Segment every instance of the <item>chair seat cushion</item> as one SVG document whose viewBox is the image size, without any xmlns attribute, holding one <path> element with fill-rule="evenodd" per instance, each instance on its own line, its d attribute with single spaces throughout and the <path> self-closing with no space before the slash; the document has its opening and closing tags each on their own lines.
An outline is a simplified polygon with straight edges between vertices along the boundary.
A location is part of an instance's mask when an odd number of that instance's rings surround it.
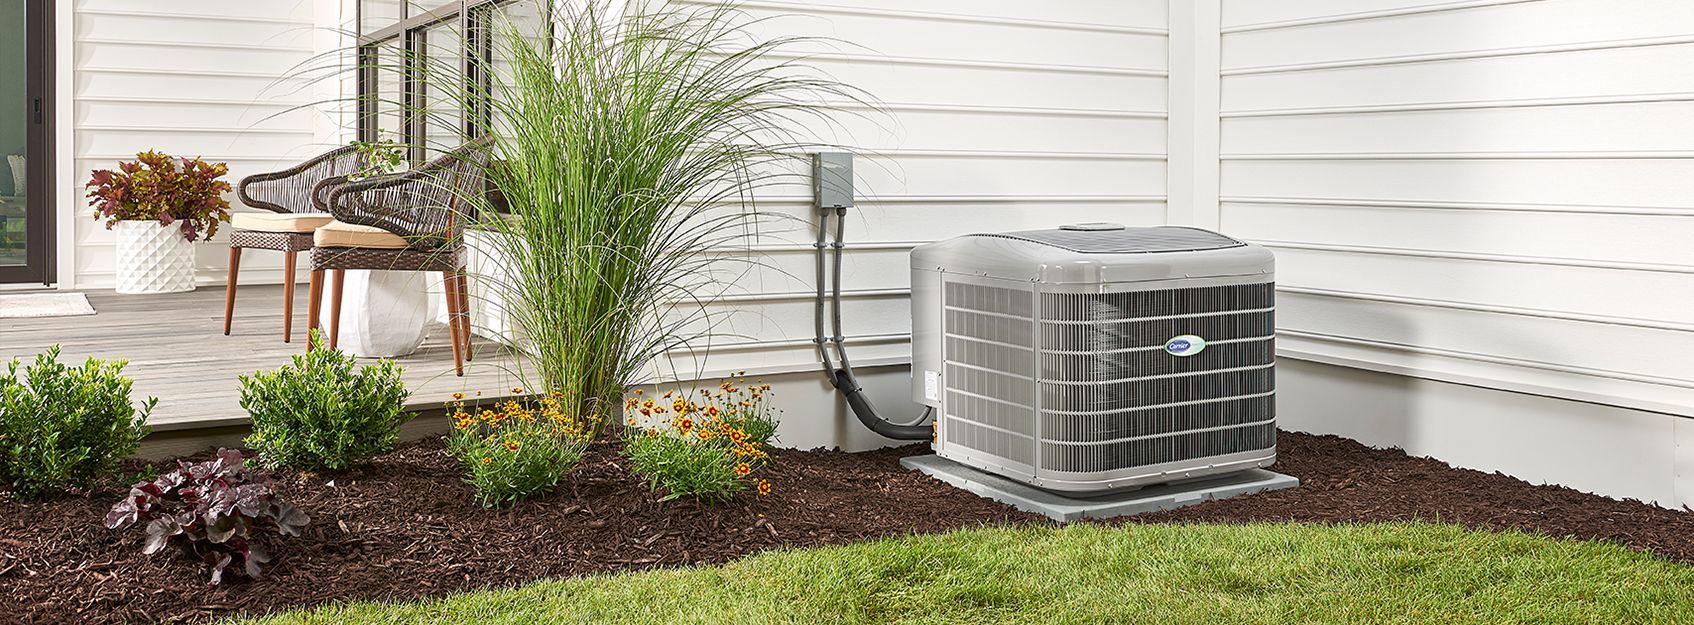
<svg viewBox="0 0 1694 625">
<path fill-rule="evenodd" d="M 309 233 L 333 220 L 332 216 L 326 213 L 264 213 L 245 212 L 232 214 L 230 224 L 237 229 L 266 232 Z"/>
<path fill-rule="evenodd" d="M 351 224 L 332 220 L 317 229 L 314 234 L 314 242 L 317 247 L 325 247 L 387 249 L 403 249 L 408 247 L 408 242 L 403 238 L 391 232 L 375 227 Z"/>
</svg>

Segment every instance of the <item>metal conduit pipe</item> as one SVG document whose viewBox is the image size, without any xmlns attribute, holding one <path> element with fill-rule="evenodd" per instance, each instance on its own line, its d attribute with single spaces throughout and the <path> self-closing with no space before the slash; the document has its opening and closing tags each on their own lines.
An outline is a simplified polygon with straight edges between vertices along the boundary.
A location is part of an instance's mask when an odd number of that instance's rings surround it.
<svg viewBox="0 0 1694 625">
<path fill-rule="evenodd" d="M 816 341 L 826 375 L 837 390 L 842 393 L 853 413 L 867 428 L 884 437 L 899 440 L 931 440 L 932 427 L 926 423 L 932 415 L 933 409 L 928 406 L 915 421 L 903 424 L 891 422 L 881 415 L 854 376 L 844 343 L 841 318 L 841 280 L 846 208 L 821 211 L 818 240 L 816 244 L 818 289 L 815 311 Z M 830 301 L 832 335 L 825 335 L 824 326 L 825 290 L 824 279 L 827 274 L 833 277 L 828 297 Z M 833 241 L 825 243 L 832 211 L 836 221 Z M 831 344 L 834 348 L 840 363 L 839 368 L 833 364 L 828 353 Z M 827 256 L 833 256 L 834 264 L 833 271 L 826 271 Z M 833 253 L 826 253 L 826 247 L 833 247 Z"/>
</svg>

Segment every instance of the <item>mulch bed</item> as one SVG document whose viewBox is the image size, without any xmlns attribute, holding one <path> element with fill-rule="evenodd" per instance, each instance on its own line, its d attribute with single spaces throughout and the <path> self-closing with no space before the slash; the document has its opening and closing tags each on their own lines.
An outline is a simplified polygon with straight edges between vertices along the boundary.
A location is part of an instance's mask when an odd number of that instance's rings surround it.
<svg viewBox="0 0 1694 625">
<path fill-rule="evenodd" d="M 408 443 L 366 468 L 338 475 L 280 474 L 282 493 L 314 517 L 304 536 L 269 544 L 276 557 L 264 579 L 208 588 L 201 566 L 169 550 L 152 557 L 140 556 L 140 531 L 110 532 L 98 524 L 119 490 L 26 505 L 0 495 L 0 623 L 198 621 L 222 615 L 260 613 L 342 599 L 410 599 L 481 587 L 514 585 L 541 578 L 725 561 L 775 547 L 834 545 L 909 533 L 932 533 L 985 524 L 1046 523 L 898 467 L 899 457 L 928 452 L 922 445 L 857 454 L 828 451 L 780 451 L 769 474 L 776 492 L 709 506 L 688 500 L 658 503 L 642 481 L 629 475 L 611 444 L 596 445 L 560 492 L 503 511 L 475 508 L 438 438 Z M 1138 517 L 1133 522 L 1241 522 L 1259 520 L 1351 522 L 1423 519 L 1613 541 L 1694 563 L 1694 515 L 1466 470 L 1334 437 L 1287 433 L 1281 438 L 1279 470 L 1302 478 L 1302 487 Z"/>
</svg>

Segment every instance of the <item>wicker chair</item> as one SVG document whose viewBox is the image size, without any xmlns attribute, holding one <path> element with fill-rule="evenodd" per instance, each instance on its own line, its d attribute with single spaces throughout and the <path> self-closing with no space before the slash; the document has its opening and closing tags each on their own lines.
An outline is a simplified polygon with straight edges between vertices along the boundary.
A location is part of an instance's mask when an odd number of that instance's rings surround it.
<svg viewBox="0 0 1694 625">
<path fill-rule="evenodd" d="M 265 210 L 271 213 L 237 213 L 232 216 L 224 327 L 224 335 L 230 335 L 240 263 L 244 249 L 279 251 L 285 253 L 284 292 L 284 342 L 291 341 L 297 253 L 312 248 L 314 229 L 331 221 L 333 217 L 319 209 L 313 194 L 327 190 L 321 183 L 333 178 L 341 180 L 360 168 L 359 155 L 353 147 L 346 146 L 321 154 L 288 170 L 251 175 L 241 180 L 237 187 L 238 198 L 248 206 Z"/>
<path fill-rule="evenodd" d="M 445 277 L 451 338 L 456 374 L 463 376 L 463 363 L 471 358 L 469 303 L 462 235 L 465 224 L 474 221 L 482 200 L 475 195 L 487 193 L 484 172 L 489 156 L 488 141 L 478 141 L 466 144 L 412 171 L 351 182 L 340 179 L 325 180 L 319 201 L 336 219 L 315 231 L 309 296 L 309 328 L 319 328 L 319 309 L 323 296 L 325 272 L 333 272 L 330 301 L 328 341 L 332 349 L 337 346 L 345 270 L 373 270 L 439 272 Z"/>
</svg>

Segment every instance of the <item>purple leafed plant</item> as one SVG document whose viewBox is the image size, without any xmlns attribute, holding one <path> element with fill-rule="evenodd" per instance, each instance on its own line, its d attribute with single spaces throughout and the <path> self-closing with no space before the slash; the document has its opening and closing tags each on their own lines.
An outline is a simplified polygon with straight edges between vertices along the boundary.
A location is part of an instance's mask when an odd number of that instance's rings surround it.
<svg viewBox="0 0 1694 625">
<path fill-rule="evenodd" d="M 186 537 L 177 541 L 186 552 L 211 566 L 211 584 L 221 583 L 226 568 L 239 556 L 242 560 L 244 573 L 251 578 L 260 577 L 260 565 L 271 559 L 252 542 L 257 535 L 273 530 L 279 534 L 297 536 L 310 519 L 304 512 L 277 497 L 269 473 L 247 468 L 240 452 L 221 448 L 214 460 L 196 463 L 179 462 L 179 468 L 152 481 L 135 483 L 127 497 L 114 506 L 104 520 L 107 528 L 118 529 L 142 522 L 146 535 L 143 552 L 150 555 L 161 550 L 177 536 Z"/>
</svg>

